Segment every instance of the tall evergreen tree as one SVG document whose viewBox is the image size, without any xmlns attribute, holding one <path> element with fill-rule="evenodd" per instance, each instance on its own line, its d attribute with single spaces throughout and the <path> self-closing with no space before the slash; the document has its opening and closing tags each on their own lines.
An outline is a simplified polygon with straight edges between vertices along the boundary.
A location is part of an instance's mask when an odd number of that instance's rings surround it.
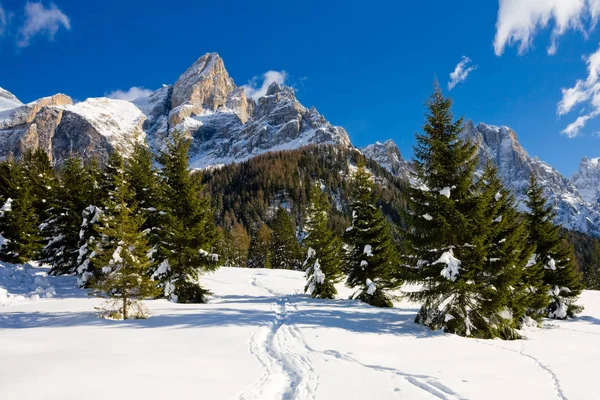
<svg viewBox="0 0 600 400">
<path fill-rule="evenodd" d="M 591 262 L 588 271 L 587 278 L 585 281 L 586 288 L 594 290 L 600 290 L 600 242 L 595 242 L 594 244 Z"/>
<path fill-rule="evenodd" d="M 527 226 L 531 243 L 536 246 L 536 259 L 543 267 L 543 282 L 549 287 L 551 299 L 545 310 L 549 318 L 564 319 L 575 316 L 583 308 L 575 304 L 582 289 L 581 275 L 576 265 L 572 247 L 564 236 L 560 234 L 560 228 L 554 224 L 555 213 L 551 206 L 547 206 L 542 187 L 541 187 L 532 173 L 530 180 L 527 204 L 530 211 L 527 216 Z"/>
<path fill-rule="evenodd" d="M 472 316 L 474 327 L 480 331 L 473 336 L 492 337 L 501 337 L 511 339 L 519 337 L 515 330 L 520 327 L 528 317 L 538 321 L 542 318 L 538 311 L 540 306 L 547 302 L 547 291 L 544 286 L 538 265 L 530 261 L 535 249 L 527 240 L 527 233 L 523 219 L 517 211 L 514 195 L 504 186 L 498 175 L 496 167 L 489 161 L 477 185 L 477 200 L 474 215 L 475 229 L 473 242 L 473 268 L 464 272 L 471 277 L 467 282 L 471 285 L 472 297 L 477 300 L 471 308 L 479 313 L 479 322 Z"/>
<path fill-rule="evenodd" d="M 362 164 L 352 177 L 353 190 L 350 206 L 353 214 L 352 226 L 346 230 L 343 238 L 346 250 L 343 261 L 343 269 L 348 275 L 346 285 L 357 290 L 353 296 L 368 304 L 379 307 L 393 307 L 392 298 L 388 292 L 399 287 L 402 283 L 399 274 L 399 256 L 392 237 L 390 224 L 377 206 L 378 192 L 371 175 Z"/>
<path fill-rule="evenodd" d="M 261 223 L 259 227 L 255 231 L 251 237 L 250 245 L 247 264 L 249 268 L 271 268 L 271 260 L 270 246 L 272 231 L 266 223 Z"/>
<path fill-rule="evenodd" d="M 108 311 L 125 319 L 145 317 L 146 313 L 138 300 L 156 296 L 159 292 L 157 282 L 151 279 L 148 271 L 151 264 L 148 255 L 150 248 L 144 234 L 141 230 L 144 222 L 142 217 L 135 213 L 136 207 L 134 200 L 135 194 L 132 190 L 125 174 L 123 164 L 114 172 L 112 185 L 115 189 L 108 193 L 109 199 L 104 208 L 100 223 L 96 227 L 97 234 L 102 239 L 97 241 L 94 250 L 96 254 L 92 259 L 93 268 L 97 271 L 91 285 L 94 293 L 110 297 L 113 301 L 107 303 Z"/>
<path fill-rule="evenodd" d="M 422 134 L 417 134 L 415 150 L 415 179 L 421 187 L 406 189 L 407 212 L 404 216 L 406 226 L 411 227 L 403 233 L 407 248 L 405 260 L 411 279 L 421 283 L 423 289 L 407 294 L 412 300 L 423 303 L 415 321 L 436 330 L 440 329 L 463 336 L 513 338 L 517 336 L 514 328 L 518 326 L 518 314 L 524 312 L 523 300 L 510 302 L 522 296 L 522 291 L 515 292 L 514 284 L 520 279 L 521 268 L 532 249 L 523 248 L 524 233 L 518 226 L 513 198 L 504 190 L 493 169 L 488 168 L 480 181 L 476 184 L 474 174 L 477 163 L 474 144 L 461 140 L 463 118 L 454 121 L 451 111 L 452 100 L 444 97 L 437 83 L 434 92 L 427 103 L 428 111 Z"/>
<path fill-rule="evenodd" d="M 48 219 L 51 206 L 50 200 L 54 198 L 57 184 L 56 172 L 52 165 L 48 156 L 41 148 L 34 150 L 27 150 L 22 156 L 19 162 L 25 179 L 29 181 L 33 198 L 33 206 L 39 221 L 43 222 Z"/>
<path fill-rule="evenodd" d="M 150 256 L 153 265 L 152 269 L 156 269 L 164 260 L 158 258 L 158 248 L 160 247 L 161 231 L 166 219 L 162 201 L 166 200 L 163 195 L 161 186 L 158 180 L 158 172 L 154 165 L 154 157 L 151 150 L 145 145 L 137 142 L 134 146 L 132 154 L 127 160 L 125 167 L 127 179 L 134 193 L 134 199 L 137 204 L 136 213 L 140 215 L 144 221 L 142 228 L 151 247 Z"/>
<path fill-rule="evenodd" d="M 35 198 L 33 194 L 33 184 L 26 176 L 21 165 L 10 161 L 5 161 L 5 165 L 2 169 L 8 174 L 3 189 L 3 203 L 0 207 L 0 234 L 4 239 L 4 243 L 0 250 L 0 260 L 15 263 L 23 263 L 37 258 L 42 247 L 42 239 L 39 233 L 39 219 L 34 206 Z"/>
<path fill-rule="evenodd" d="M 59 171 L 57 184 L 52 197 L 48 202 L 49 206 L 47 219 L 40 226 L 42 236 L 44 236 L 45 246 L 42 252 L 42 260 L 52 266 L 51 273 L 56 275 L 74 273 L 78 265 L 77 260 L 79 256 L 80 240 L 79 234 L 82 222 L 82 215 L 85 209 L 96 200 L 99 193 L 96 187 L 96 181 L 93 172 L 86 168 L 79 158 L 69 158 L 63 164 Z"/>
<path fill-rule="evenodd" d="M 297 269 L 301 266 L 302 251 L 299 243 L 296 237 L 296 229 L 290 216 L 286 210 L 281 207 L 279 207 L 271 223 L 272 231 L 270 246 L 270 251 L 271 257 L 270 262 L 272 268 L 281 269 Z"/>
<path fill-rule="evenodd" d="M 199 284 L 200 273 L 214 271 L 219 267 L 217 255 L 213 253 L 217 244 L 218 234 L 214 221 L 214 213 L 210 205 L 210 200 L 203 190 L 200 174 L 191 175 L 188 168 L 190 140 L 179 132 L 174 132 L 165 144 L 165 150 L 160 154 L 159 161 L 163 166 L 161 173 L 164 195 L 165 224 L 161 232 L 161 245 L 158 256 L 165 260 L 159 267 L 155 276 L 162 276 L 166 296 L 181 303 L 205 302 L 209 291 Z"/>
<path fill-rule="evenodd" d="M 328 213 L 330 209 L 326 194 L 316 185 L 311 192 L 311 201 L 308 209 L 304 228 L 307 234 L 303 242 L 307 253 L 306 259 L 304 263 L 306 274 L 307 283 L 305 287 L 305 292 L 309 293 L 313 298 L 334 299 L 338 293 L 334 285 L 341 281 L 343 276 L 341 269 L 341 242 L 328 226 Z"/>
<path fill-rule="evenodd" d="M 115 191 L 114 183 L 118 175 L 122 173 L 123 159 L 118 155 L 114 155 L 109 158 L 109 163 L 102 170 L 94 159 L 86 165 L 86 171 L 89 175 L 91 182 L 91 191 L 93 195 L 81 213 L 79 233 L 77 266 L 76 270 L 78 277 L 78 284 L 81 286 L 89 286 L 90 277 L 97 276 L 98 271 L 93 268 L 92 260 L 97 254 L 94 249 L 98 244 L 99 237 L 97 231 L 97 227 L 100 223 L 103 212 L 103 208 L 109 199 L 109 195 Z"/>
</svg>

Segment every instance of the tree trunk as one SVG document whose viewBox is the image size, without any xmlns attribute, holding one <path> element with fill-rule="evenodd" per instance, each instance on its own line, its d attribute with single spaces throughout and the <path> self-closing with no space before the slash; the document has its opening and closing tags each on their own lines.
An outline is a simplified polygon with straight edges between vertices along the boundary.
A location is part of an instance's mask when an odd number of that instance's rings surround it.
<svg viewBox="0 0 600 400">
<path fill-rule="evenodd" d="M 125 297 L 123 297 L 123 310 L 122 308 L 123 314 L 123 319 L 126 320 L 128 316 L 127 315 L 127 298 Z"/>
</svg>

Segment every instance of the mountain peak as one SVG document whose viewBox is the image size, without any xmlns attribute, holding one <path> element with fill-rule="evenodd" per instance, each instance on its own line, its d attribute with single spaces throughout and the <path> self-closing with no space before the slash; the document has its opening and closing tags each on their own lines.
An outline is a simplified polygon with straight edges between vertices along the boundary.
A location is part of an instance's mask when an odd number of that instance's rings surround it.
<svg viewBox="0 0 600 400">
<path fill-rule="evenodd" d="M 388 139 L 384 143 L 378 142 L 369 145 L 361 149 L 364 156 L 375 161 L 396 176 L 403 177 L 408 177 L 409 171 L 409 167 L 403 158 L 402 158 L 400 150 L 396 144 L 392 139 Z"/>
<path fill-rule="evenodd" d="M 236 87 L 233 81 L 229 76 L 225 68 L 223 61 L 217 53 L 207 53 L 201 57 L 189 68 L 182 74 L 174 85 L 171 101 L 172 108 L 176 108 L 183 104 L 187 104 L 208 109 L 213 110 L 225 105 L 227 96 Z"/>
</svg>

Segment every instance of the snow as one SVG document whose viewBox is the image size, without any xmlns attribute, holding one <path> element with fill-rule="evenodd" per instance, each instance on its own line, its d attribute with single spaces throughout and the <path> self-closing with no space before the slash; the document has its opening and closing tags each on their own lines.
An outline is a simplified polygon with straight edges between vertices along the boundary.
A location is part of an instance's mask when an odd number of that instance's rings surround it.
<svg viewBox="0 0 600 400">
<path fill-rule="evenodd" d="M 131 145 L 133 141 L 143 141 L 145 137 L 145 133 L 143 132 L 142 125 L 146 117 L 140 109 L 130 102 L 122 100 L 103 98 L 90 98 L 82 102 L 72 105 L 59 106 L 66 110 L 84 117 L 93 127 L 113 145 L 124 151 L 131 149 Z"/>
<path fill-rule="evenodd" d="M 372 257 L 373 255 L 372 250 L 372 246 L 370 244 L 366 244 L 368 245 L 365 245 L 363 252 L 367 257 Z"/>
<path fill-rule="evenodd" d="M 502 198 L 502 194 L 499 192 L 497 192 L 495 196 L 495 200 L 498 201 Z"/>
<path fill-rule="evenodd" d="M 376 292 L 377 288 L 376 284 L 368 278 L 366 279 L 367 293 L 368 295 L 372 295 Z"/>
<path fill-rule="evenodd" d="M 0 215 L 1 217 L 4 213 L 12 211 L 12 204 L 13 200 L 10 198 L 8 198 L 4 204 L 0 209 Z"/>
<path fill-rule="evenodd" d="M 499 223 L 502 222 L 503 217 L 502 216 L 498 216 L 493 222 L 495 223 Z"/>
<path fill-rule="evenodd" d="M 550 257 L 548 261 L 545 266 L 545 269 L 554 270 L 552 271 L 556 270 L 556 263 L 554 259 Z"/>
<path fill-rule="evenodd" d="M 452 249 L 443 253 L 438 260 L 433 263 L 433 265 L 438 264 L 446 264 L 446 268 L 445 266 L 440 273 L 440 274 L 451 281 L 455 281 L 459 273 L 461 261 L 454 257 Z"/>
<path fill-rule="evenodd" d="M 236 268 L 222 268 L 214 274 L 203 276 L 202 281 L 214 294 L 208 304 L 176 304 L 163 300 L 145 301 L 152 314 L 147 320 L 114 321 L 97 318 L 95 308 L 104 300 L 88 297 L 84 290 L 74 289 L 75 277 L 45 277 L 56 290 L 54 298 L 26 299 L 0 308 L 0 399 L 71 399 L 102 400 L 114 398 L 147 399 L 201 397 L 213 400 L 230 399 L 342 399 L 346 400 L 383 399 L 595 399 L 597 395 L 597 371 L 600 367 L 600 292 L 584 291 L 580 303 L 586 307 L 582 316 L 572 321 L 544 321 L 542 328 L 532 327 L 525 330 L 526 340 L 510 341 L 469 339 L 430 330 L 413 322 L 420 305 L 404 301 L 396 302 L 396 308 L 386 309 L 371 307 L 354 300 L 319 300 L 300 293 L 306 283 L 301 271 Z M 0 276 L 0 286 L 11 293 L 28 293 L 35 283 L 28 278 L 26 284 L 14 284 L 4 275 Z M 340 298 L 347 298 L 352 291 L 339 284 Z M 36 272 L 48 271 L 42 268 L 30 268 Z"/>
<path fill-rule="evenodd" d="M 448 198 L 450 198 L 451 193 L 451 189 L 450 187 L 446 187 L 441 190 L 440 190 L 439 194 Z"/>
<path fill-rule="evenodd" d="M 428 221 L 430 221 L 434 218 L 432 216 L 428 214 L 424 214 L 422 217 Z"/>
<path fill-rule="evenodd" d="M 537 262 L 537 256 L 534 252 L 530 258 L 527 263 L 526 266 L 526 268 L 530 267 L 536 264 Z"/>
</svg>

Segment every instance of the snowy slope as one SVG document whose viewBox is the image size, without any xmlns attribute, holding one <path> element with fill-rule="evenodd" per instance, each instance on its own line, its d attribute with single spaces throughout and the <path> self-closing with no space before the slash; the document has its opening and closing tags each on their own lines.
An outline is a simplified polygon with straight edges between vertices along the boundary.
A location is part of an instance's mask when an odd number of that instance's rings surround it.
<svg viewBox="0 0 600 400">
<path fill-rule="evenodd" d="M 208 305 L 179 305 L 160 300 L 146 302 L 154 315 L 146 320 L 118 322 L 96 318 L 93 310 L 102 300 L 87 297 L 84 291 L 68 289 L 75 282 L 73 277 L 45 277 L 56 292 L 53 298 L 28 299 L 0 308 L 0 398 L 80 399 L 84 392 L 86 399 L 129 398 L 149 398 L 272 399 L 597 399 L 596 372 L 600 366 L 600 292 L 584 292 L 582 302 L 587 308 L 579 319 L 568 322 L 545 322 L 544 328 L 525 331 L 528 340 L 508 342 L 497 340 L 474 340 L 430 331 L 412 322 L 419 306 L 401 301 L 395 309 L 379 309 L 348 300 L 325 301 L 311 299 L 299 293 L 304 284 L 303 274 L 295 271 L 225 268 L 201 279 L 215 293 Z M 10 286 L 27 293 L 26 283 Z M 348 290 L 340 286 L 340 291 L 347 297 Z M 0 274 L 0 285 L 7 285 Z"/>
<path fill-rule="evenodd" d="M 140 109 L 130 102 L 122 100 L 103 98 L 90 98 L 82 102 L 72 105 L 63 106 L 65 110 L 81 116 L 90 124 L 95 128 L 98 133 L 107 139 L 112 146 L 127 153 L 134 141 L 144 141 L 145 135 L 142 127 L 146 117 Z"/>
<path fill-rule="evenodd" d="M 0 87 L 0 111 L 3 111 L 16 108 L 22 105 L 21 101 L 15 96 L 11 93 L 4 89 Z"/>
</svg>

